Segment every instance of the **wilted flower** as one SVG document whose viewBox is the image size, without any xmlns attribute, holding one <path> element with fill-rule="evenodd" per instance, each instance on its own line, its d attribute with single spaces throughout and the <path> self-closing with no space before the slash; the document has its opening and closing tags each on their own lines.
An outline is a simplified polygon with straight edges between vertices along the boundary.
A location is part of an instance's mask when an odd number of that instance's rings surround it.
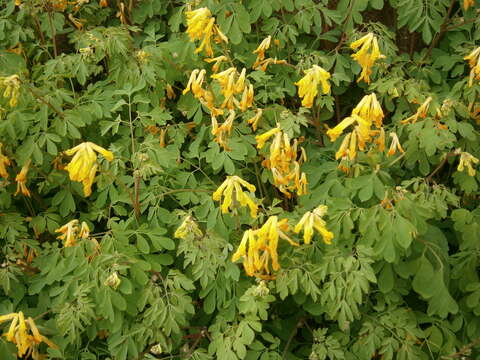
<svg viewBox="0 0 480 360">
<path fill-rule="evenodd" d="M 321 84 L 323 94 L 327 94 L 330 90 L 330 85 L 328 81 L 331 77 L 330 73 L 317 65 L 313 65 L 313 67 L 305 71 L 305 76 L 294 84 L 298 86 L 298 93 L 302 100 L 302 106 L 309 108 L 312 107 L 315 96 L 318 94 L 318 85 Z"/>
<path fill-rule="evenodd" d="M 318 231 L 322 236 L 323 240 L 326 244 L 331 244 L 333 237 L 333 233 L 326 229 L 326 222 L 321 218 L 327 213 L 328 207 L 324 205 L 321 205 L 312 211 L 309 211 L 305 213 L 299 222 L 294 228 L 294 232 L 298 233 L 303 230 L 304 236 L 303 236 L 305 244 L 310 244 L 312 236 L 313 236 L 314 230 Z"/>
<path fill-rule="evenodd" d="M 228 213 L 230 208 L 230 210 L 235 208 L 237 203 L 243 207 L 248 206 L 250 210 L 250 214 L 252 218 L 256 218 L 258 210 L 258 206 L 252 198 L 243 191 L 242 187 L 244 187 L 250 192 L 254 193 L 256 189 L 255 186 L 237 176 L 227 176 L 226 180 L 224 181 L 212 195 L 213 200 L 220 201 L 223 196 L 223 202 L 221 206 L 222 213 Z"/>
<path fill-rule="evenodd" d="M 228 136 L 230 135 L 233 126 L 233 122 L 235 118 L 235 111 L 231 110 L 229 113 L 229 115 L 223 124 L 219 125 L 215 116 L 212 116 L 212 128 L 211 133 L 215 136 L 214 141 L 220 145 L 226 150 L 230 150 L 227 143 Z"/>
<path fill-rule="evenodd" d="M 62 233 L 57 238 L 64 242 L 64 247 L 68 247 L 75 246 L 78 239 L 87 239 L 90 234 L 90 230 L 88 226 L 85 222 L 82 222 L 80 229 L 78 226 L 79 220 L 75 219 L 69 222 L 61 227 L 54 231 L 58 233 Z"/>
<path fill-rule="evenodd" d="M 262 41 L 258 47 L 252 52 L 257 55 L 257 57 L 255 62 L 253 66 L 252 66 L 254 69 L 258 67 L 261 62 L 261 61 L 265 59 L 265 52 L 270 46 L 271 41 L 271 37 L 269 34 L 269 36 L 262 40 Z"/>
<path fill-rule="evenodd" d="M 261 109 L 257 109 L 256 114 L 251 118 L 247 120 L 248 124 L 250 124 L 252 127 L 253 131 L 256 131 L 258 126 L 258 123 L 263 113 L 263 110 Z"/>
<path fill-rule="evenodd" d="M 167 84 L 166 87 L 166 95 L 169 100 L 171 100 L 175 98 L 176 96 L 175 92 L 173 88 L 170 84 Z"/>
<path fill-rule="evenodd" d="M 377 38 L 371 33 L 369 33 L 357 41 L 355 41 L 350 45 L 351 49 L 355 50 L 360 47 L 359 51 L 351 56 L 359 63 L 362 68 L 361 76 L 357 79 L 357 83 L 363 80 L 368 84 L 370 83 L 370 76 L 372 72 L 372 67 L 376 61 L 376 60 L 381 59 L 386 57 L 380 53 Z"/>
<path fill-rule="evenodd" d="M 17 189 L 15 193 L 15 196 L 19 194 L 20 192 L 24 195 L 28 197 L 32 196 L 31 195 L 30 192 L 26 186 L 27 176 L 27 175 L 31 161 L 32 160 L 27 160 L 27 161 L 23 166 L 19 174 L 18 173 L 15 179 L 17 183 Z"/>
<path fill-rule="evenodd" d="M 64 152 L 65 154 L 70 156 L 75 155 L 67 166 L 65 166 L 65 170 L 69 172 L 70 179 L 74 181 L 78 181 L 83 183 L 83 188 L 85 196 L 89 196 L 91 193 L 91 187 L 94 181 L 97 169 L 98 168 L 96 151 L 102 154 L 108 161 L 112 161 L 114 157 L 113 153 L 91 142 L 85 142 Z"/>
</svg>

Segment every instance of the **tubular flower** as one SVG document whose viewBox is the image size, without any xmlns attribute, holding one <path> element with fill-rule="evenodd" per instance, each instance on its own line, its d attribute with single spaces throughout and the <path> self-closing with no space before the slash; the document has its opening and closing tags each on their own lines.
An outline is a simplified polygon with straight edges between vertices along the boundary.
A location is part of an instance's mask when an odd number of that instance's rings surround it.
<svg viewBox="0 0 480 360">
<path fill-rule="evenodd" d="M 296 191 L 298 195 L 305 195 L 307 184 L 306 174 L 300 171 L 300 166 L 302 162 L 306 161 L 306 154 L 302 147 L 298 148 L 298 143 L 295 139 L 292 144 L 287 134 L 278 127 L 270 130 L 263 134 L 256 137 L 257 143 L 257 148 L 261 149 L 270 138 L 274 135 L 269 151 L 269 157 L 261 163 L 267 168 L 271 169 L 274 181 L 274 185 L 289 198 L 291 197 L 291 192 Z M 300 155 L 297 154 L 300 149 Z"/>
<path fill-rule="evenodd" d="M 266 59 L 261 61 L 255 68 L 256 69 L 260 68 L 261 70 L 265 72 L 268 66 L 272 64 L 274 65 L 287 64 L 287 61 L 285 60 L 279 60 L 276 58 L 268 58 Z"/>
<path fill-rule="evenodd" d="M 322 90 L 323 94 L 327 94 L 330 90 L 330 85 L 328 81 L 331 77 L 330 73 L 325 70 L 314 64 L 312 68 L 305 71 L 305 76 L 294 84 L 298 86 L 298 94 L 302 99 L 302 106 L 309 108 L 312 107 L 315 96 L 318 94 L 318 86 L 320 82 L 322 86 Z"/>
<path fill-rule="evenodd" d="M 90 235 L 90 230 L 88 226 L 85 222 L 82 222 L 81 227 L 78 226 L 79 222 L 77 219 L 74 219 L 69 222 L 61 227 L 55 230 L 55 232 L 63 234 L 56 237 L 64 242 L 64 247 L 70 247 L 75 246 L 78 239 L 87 239 Z"/>
<path fill-rule="evenodd" d="M 333 128 L 329 129 L 327 132 L 327 134 L 332 142 L 336 140 L 343 132 L 346 128 L 353 124 L 357 121 L 358 116 L 352 116 L 344 119 L 338 124 Z"/>
<path fill-rule="evenodd" d="M 237 176 L 227 176 L 226 180 L 223 182 L 213 194 L 212 197 L 214 201 L 221 201 L 223 196 L 223 201 L 221 208 L 222 213 L 227 213 L 235 208 L 239 205 L 242 207 L 248 207 L 250 210 L 250 214 L 252 218 L 256 218 L 258 211 L 258 206 L 252 198 L 243 191 L 242 186 L 252 193 L 256 190 L 255 186 L 249 183 Z"/>
<path fill-rule="evenodd" d="M 250 124 L 252 127 L 253 131 L 256 131 L 258 126 L 258 123 L 263 113 L 263 110 L 261 109 L 257 109 L 256 114 L 251 118 L 247 120 L 248 124 Z"/>
<path fill-rule="evenodd" d="M 357 53 L 351 55 L 359 64 L 362 68 L 361 76 L 357 79 L 357 83 L 363 80 L 368 84 L 370 83 L 370 76 L 372 72 L 372 67 L 376 61 L 376 60 L 381 59 L 386 57 L 380 53 L 377 38 L 371 33 L 369 33 L 357 41 L 355 41 L 350 45 L 351 49 L 356 50 L 359 46 L 360 48 Z"/>
<path fill-rule="evenodd" d="M 186 87 L 185 88 L 182 93 L 184 95 L 188 93 L 191 90 L 193 94 L 196 98 L 199 98 L 203 96 L 205 91 L 202 88 L 202 86 L 206 72 L 206 70 L 202 69 L 203 70 L 195 69 L 194 69 L 191 74 L 188 82 Z"/>
<path fill-rule="evenodd" d="M 430 104 L 432 100 L 432 97 L 428 97 L 425 101 L 426 102 L 422 103 L 415 114 L 401 121 L 402 124 L 411 123 L 416 123 L 419 117 L 424 118 L 425 118 L 428 112 Z"/>
<path fill-rule="evenodd" d="M 102 154 L 108 161 L 112 161 L 114 157 L 113 153 L 91 142 L 85 142 L 64 152 L 66 155 L 70 156 L 74 155 L 69 164 L 64 169 L 69 172 L 70 180 L 82 182 L 83 186 L 84 195 L 87 196 L 91 195 L 91 187 L 94 181 L 96 173 L 98 167 L 97 158 L 95 151 Z"/>
<path fill-rule="evenodd" d="M 27 161 L 23 166 L 21 170 L 17 175 L 15 179 L 17 183 L 17 189 L 15 193 L 15 196 L 19 194 L 20 192 L 25 196 L 29 197 L 31 196 L 30 192 L 26 186 L 27 176 L 27 175 L 31 161 L 32 160 L 27 160 Z"/>
<path fill-rule="evenodd" d="M 225 122 L 219 126 L 215 116 L 212 116 L 212 128 L 211 133 L 215 136 L 214 141 L 216 142 L 226 150 L 230 150 L 227 143 L 228 136 L 230 135 L 233 126 L 233 122 L 235 117 L 235 111 L 231 110 Z"/>
<path fill-rule="evenodd" d="M 463 171 L 466 166 L 468 174 L 468 175 L 473 177 L 476 173 L 476 169 L 472 166 L 479 163 L 479 159 L 467 152 L 460 152 L 460 160 L 459 164 L 457 168 L 458 171 Z"/>
<path fill-rule="evenodd" d="M 121 283 L 121 280 L 116 271 L 115 271 L 109 275 L 104 282 L 104 285 L 110 287 L 115 290 L 116 290 Z"/>
<path fill-rule="evenodd" d="M 222 108 L 226 107 L 230 110 L 233 110 L 235 101 L 234 96 L 235 94 L 239 94 L 243 92 L 245 88 L 245 77 L 246 71 L 245 67 L 239 75 L 238 74 L 236 68 L 230 66 L 230 68 L 220 73 L 211 75 L 211 78 L 216 79 L 220 83 L 221 91 L 222 95 L 224 96 L 224 100 L 220 107 Z M 251 91 L 251 97 L 253 102 L 253 86 L 250 91 Z"/>
<path fill-rule="evenodd" d="M 400 143 L 398 137 L 396 133 L 392 132 L 388 135 L 392 138 L 392 141 L 389 149 L 387 153 L 387 156 L 391 156 L 395 154 L 397 149 L 400 153 L 404 153 L 405 152 Z"/>
<path fill-rule="evenodd" d="M 357 115 L 367 121 L 371 123 L 375 123 L 376 127 L 379 128 L 381 127 L 384 116 L 381 106 L 376 97 L 375 93 L 364 96 L 361 100 L 353 110 L 351 115 Z"/>
<path fill-rule="evenodd" d="M 6 98 L 10 98 L 9 102 L 9 106 L 11 107 L 15 107 L 17 105 L 20 88 L 20 80 L 19 76 L 15 74 L 7 77 L 0 77 L 0 86 L 5 87 L 5 92 L 4 90 L 3 97 Z"/>
<path fill-rule="evenodd" d="M 192 216 L 191 217 L 190 215 L 185 217 L 182 223 L 176 230 L 173 237 L 177 238 L 184 239 L 188 237 L 190 235 L 194 235 L 192 236 L 200 238 L 204 235 L 200 229 Z"/>
<path fill-rule="evenodd" d="M 201 44 L 194 52 L 198 53 L 205 49 L 207 56 L 212 57 L 213 55 L 213 50 L 211 44 L 212 35 L 215 41 L 219 42 L 223 41 L 228 43 L 228 38 L 223 34 L 215 23 L 215 19 L 208 8 L 204 7 L 195 10 L 186 12 L 187 22 L 187 29 L 186 31 L 193 43 L 196 40 L 201 40 Z"/>
<path fill-rule="evenodd" d="M 287 219 L 278 220 L 277 216 L 272 216 L 257 230 L 250 229 L 245 232 L 237 250 L 232 256 L 232 261 L 234 262 L 242 258 L 245 271 L 248 276 L 254 276 L 263 279 L 273 279 L 276 277 L 270 273 L 276 271 L 280 269 L 277 250 L 279 239 L 284 239 L 294 246 L 298 246 L 298 244 L 290 239 L 285 233 L 289 230 L 288 221 Z"/>
<path fill-rule="evenodd" d="M 475 77 L 476 80 L 480 80 L 480 47 L 474 49 L 470 54 L 464 57 L 464 60 L 467 60 L 471 69 L 470 75 L 469 78 L 469 87 L 473 86 L 473 81 Z M 473 6 L 473 1 L 472 4 Z"/>
<path fill-rule="evenodd" d="M 2 153 L 1 149 L 3 146 L 2 142 L 1 144 L 0 142 L 0 176 L 6 179 L 8 178 L 8 173 L 6 169 L 6 167 L 10 165 L 11 163 L 10 159 Z"/>
<path fill-rule="evenodd" d="M 253 51 L 253 54 L 257 54 L 257 57 L 255 62 L 253 66 L 251 68 L 256 69 L 265 58 L 265 52 L 270 46 L 271 42 L 271 38 L 270 34 L 267 38 L 263 39 L 259 46 Z"/>
<path fill-rule="evenodd" d="M 11 313 L 6 315 L 0 316 L 0 323 L 7 321 L 11 321 L 11 322 L 8 332 L 4 335 L 7 341 L 11 342 L 16 345 L 18 358 L 30 358 L 34 360 L 39 360 L 44 358 L 44 355 L 40 355 L 38 349 L 38 345 L 42 342 L 46 343 L 50 348 L 59 349 L 56 345 L 43 335 L 41 335 L 34 321 L 31 317 L 25 318 L 23 312 Z"/>
<path fill-rule="evenodd" d="M 333 233 L 326 229 L 326 222 L 321 218 L 327 213 L 328 207 L 324 205 L 321 205 L 312 211 L 309 211 L 305 213 L 294 229 L 294 233 L 298 233 L 303 230 L 304 236 L 303 236 L 305 244 L 310 244 L 314 231 L 317 230 L 321 235 L 325 244 L 331 244 L 333 237 Z"/>
<path fill-rule="evenodd" d="M 205 62 L 210 63 L 214 62 L 214 65 L 212 66 L 212 70 L 214 73 L 218 72 L 220 66 L 223 61 L 227 61 L 228 60 L 226 56 L 222 55 L 214 58 L 210 58 L 204 59 Z"/>
<path fill-rule="evenodd" d="M 169 100 L 175 99 L 176 95 L 174 90 L 172 86 L 169 84 L 167 84 L 166 87 L 166 95 Z"/>
</svg>

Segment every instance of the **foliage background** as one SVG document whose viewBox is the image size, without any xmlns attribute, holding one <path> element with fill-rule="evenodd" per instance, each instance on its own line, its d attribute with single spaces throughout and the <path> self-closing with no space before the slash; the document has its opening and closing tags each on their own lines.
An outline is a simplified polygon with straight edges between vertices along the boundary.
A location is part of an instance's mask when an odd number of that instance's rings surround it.
<svg viewBox="0 0 480 360">
<path fill-rule="evenodd" d="M 11 108 L 8 98 L 1 98 L 0 136 L 3 154 L 12 160 L 8 178 L 0 181 L 0 242 L 2 249 L 0 275 L 0 314 L 22 311 L 35 319 L 41 331 L 58 345 L 60 349 L 41 348 L 52 359 L 365 359 L 401 359 L 478 358 L 480 337 L 480 242 L 479 175 L 458 171 L 458 148 L 480 158 L 478 115 L 480 82 L 468 87 L 469 65 L 462 59 L 480 43 L 480 3 L 465 10 L 463 1 L 433 0 L 271 0 L 174 1 L 150 0 L 110 1 L 105 8 L 96 1 L 28 0 L 4 0 L 0 6 L 0 77 L 18 74 L 21 82 L 18 104 Z M 185 33 L 185 10 L 208 6 L 230 43 L 215 50 L 229 55 L 237 69 L 248 68 L 247 77 L 254 86 L 256 106 L 265 110 L 256 133 L 245 122 L 254 112 L 237 116 L 227 152 L 212 140 L 209 112 L 190 94 L 181 95 L 192 69 L 208 67 Z M 294 248 L 282 243 L 279 249 L 281 267 L 274 280 L 262 282 L 248 277 L 230 258 L 245 229 L 261 225 L 271 215 L 289 218 L 292 223 L 319 204 L 328 204 L 327 226 L 335 235 L 332 245 L 325 245 L 317 238 L 310 244 Z M 405 153 L 390 158 L 372 148 L 360 154 L 348 175 L 338 170 L 334 155 L 342 139 L 332 144 L 324 132 L 349 114 L 363 96 L 375 91 L 385 113 L 385 128 L 398 134 Z M 271 186 L 271 173 L 261 165 L 263 155 L 255 147 L 255 136 L 278 123 L 290 137 L 301 138 L 309 160 L 301 167 L 309 180 L 309 194 L 288 199 Z M 81 185 L 55 164 L 69 162 L 62 152 L 86 140 L 113 151 L 113 162 L 102 161 L 91 197 L 84 197 Z M 228 175 L 238 175 L 256 186 L 262 205 L 258 217 L 252 220 L 244 209 L 235 214 L 222 214 L 210 195 Z M 355 82 L 361 68 L 352 58 L 348 44 L 370 31 L 377 35 L 385 60 L 376 63 L 370 85 Z M 331 72 L 332 93 L 318 97 L 312 109 L 302 108 L 294 85 L 314 63 Z M 87 223 L 100 246 L 97 254 L 88 241 L 66 248 L 53 231 L 74 218 Z M 265 71 L 250 69 L 257 55 L 251 53 L 268 34 L 278 41 L 267 53 L 292 65 L 272 65 Z M 174 239 L 173 233 L 188 213 L 195 218 L 205 235 L 201 238 Z M 15 175 L 31 159 L 27 185 L 32 196 L 15 195 Z M 413 124 L 402 124 L 429 95 L 433 98 L 427 117 Z M 16 359 L 15 345 L 0 339 L 1 360 Z M 104 283 L 115 272 L 121 281 L 117 289 Z M 439 128 L 435 110 L 442 108 L 443 114 Z M 172 86 L 177 96 L 167 97 L 167 84 Z"/>
</svg>

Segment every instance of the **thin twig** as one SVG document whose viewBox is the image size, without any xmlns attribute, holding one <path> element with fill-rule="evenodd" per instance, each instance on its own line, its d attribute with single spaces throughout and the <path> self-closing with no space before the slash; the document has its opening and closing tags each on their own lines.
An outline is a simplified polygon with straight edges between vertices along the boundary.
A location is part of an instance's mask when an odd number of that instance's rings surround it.
<svg viewBox="0 0 480 360">
<path fill-rule="evenodd" d="M 286 359 L 287 353 L 290 345 L 299 328 L 301 327 L 305 319 L 303 318 L 304 317 L 300 318 L 292 330 L 292 331 L 288 339 L 283 352 L 282 355 L 282 359 Z"/>
<path fill-rule="evenodd" d="M 53 48 L 54 52 L 54 57 L 57 57 L 58 54 L 56 42 L 56 32 L 52 19 L 51 14 L 51 10 L 47 11 L 49 24 L 51 29 L 52 35 Z"/>
<path fill-rule="evenodd" d="M 430 182 L 433 176 L 441 170 L 446 163 L 449 157 L 456 155 L 456 153 L 454 152 L 448 152 L 443 159 L 432 172 L 432 173 L 427 176 L 425 180 L 428 182 Z"/>
<path fill-rule="evenodd" d="M 480 344 L 480 338 L 477 338 L 470 343 L 461 348 L 458 352 L 452 354 L 447 356 L 443 356 L 442 359 L 449 359 L 458 358 L 465 354 L 468 354 L 471 350 L 471 349 Z"/>
</svg>

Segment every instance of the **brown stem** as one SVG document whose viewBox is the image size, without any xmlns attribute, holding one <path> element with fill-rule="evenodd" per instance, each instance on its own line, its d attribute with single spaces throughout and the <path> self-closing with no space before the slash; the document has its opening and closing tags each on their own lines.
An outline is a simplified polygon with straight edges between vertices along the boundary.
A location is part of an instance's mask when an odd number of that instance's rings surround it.
<svg viewBox="0 0 480 360">
<path fill-rule="evenodd" d="M 432 172 L 432 173 L 427 176 L 426 179 L 427 182 L 430 182 L 433 176 L 441 170 L 446 163 L 449 157 L 454 156 L 457 154 L 454 152 L 448 152 L 443 159 Z"/>
<path fill-rule="evenodd" d="M 341 121 L 340 101 L 340 99 L 339 95 L 335 95 L 335 108 L 337 123 L 340 123 Z"/>
<path fill-rule="evenodd" d="M 30 85 L 22 81 L 21 80 L 22 84 L 27 85 L 26 87 L 27 89 L 33 96 L 46 105 L 56 113 L 63 119 L 65 115 L 64 114 L 63 112 L 57 109 L 49 102 L 43 97 L 37 93 L 34 89 L 30 87 Z"/>
<path fill-rule="evenodd" d="M 461 348 L 458 352 L 452 354 L 447 356 L 443 356 L 442 359 L 449 359 L 458 358 L 463 357 L 461 356 L 469 353 L 471 349 L 480 344 L 480 338 L 477 338 L 470 343 Z"/>
<path fill-rule="evenodd" d="M 450 17 L 454 6 L 456 4 L 457 0 L 452 0 L 450 4 L 449 8 L 442 24 L 440 27 L 440 32 L 437 33 L 431 43 L 425 55 L 422 60 L 422 61 L 429 57 L 430 57 L 431 53 L 433 50 L 437 45 L 441 38 L 443 37 L 444 33 L 448 31 L 448 29 L 447 25 L 450 23 L 451 19 Z"/>
<path fill-rule="evenodd" d="M 288 349 L 292 341 L 298 330 L 298 328 L 300 328 L 304 322 L 305 319 L 303 317 L 299 319 L 293 329 L 288 339 L 282 354 L 282 359 L 286 359 L 287 357 L 287 355 Z"/>
</svg>

